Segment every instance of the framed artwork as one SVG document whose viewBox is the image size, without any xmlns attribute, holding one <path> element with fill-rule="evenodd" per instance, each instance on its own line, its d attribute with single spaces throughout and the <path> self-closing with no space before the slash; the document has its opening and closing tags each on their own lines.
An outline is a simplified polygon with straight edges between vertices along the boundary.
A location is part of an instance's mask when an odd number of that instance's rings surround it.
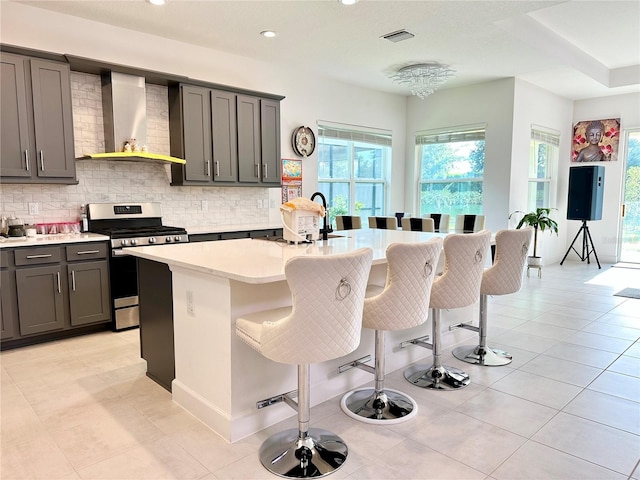
<svg viewBox="0 0 640 480">
<path fill-rule="evenodd" d="M 294 159 L 282 159 L 282 178 L 283 182 L 288 181 L 302 180 L 302 160 Z"/>
<path fill-rule="evenodd" d="M 615 119 L 593 120 L 579 122 L 574 125 L 573 132 L 573 142 L 571 156 L 571 161 L 582 163 L 589 162 L 616 161 L 618 157 L 618 150 L 620 131 L 620 118 Z"/>
<path fill-rule="evenodd" d="M 294 159 L 282 159 L 282 203 L 284 203 L 298 197 L 302 197 L 302 160 Z"/>
</svg>

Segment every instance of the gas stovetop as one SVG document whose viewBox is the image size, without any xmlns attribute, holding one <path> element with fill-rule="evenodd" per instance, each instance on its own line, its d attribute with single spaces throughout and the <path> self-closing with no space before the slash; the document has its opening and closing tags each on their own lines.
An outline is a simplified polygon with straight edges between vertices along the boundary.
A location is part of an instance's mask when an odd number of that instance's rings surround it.
<svg viewBox="0 0 640 480">
<path fill-rule="evenodd" d="M 111 244 L 112 248 L 174 243 L 185 243 L 189 241 L 185 228 L 162 225 L 162 220 L 160 216 L 160 203 L 141 203 L 139 204 L 91 204 L 87 205 L 89 231 L 111 237 Z"/>
</svg>

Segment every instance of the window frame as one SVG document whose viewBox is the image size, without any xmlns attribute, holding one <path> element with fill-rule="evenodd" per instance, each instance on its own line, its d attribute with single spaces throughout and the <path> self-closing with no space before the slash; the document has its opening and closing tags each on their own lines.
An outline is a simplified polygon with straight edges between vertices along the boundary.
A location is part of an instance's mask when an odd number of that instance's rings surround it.
<svg viewBox="0 0 640 480">
<path fill-rule="evenodd" d="M 450 127 L 443 129 L 416 132 L 414 139 L 417 171 L 416 177 L 417 181 L 416 210 L 419 216 L 430 213 L 445 213 L 450 215 L 450 228 L 454 228 L 456 213 L 449 211 L 422 211 L 422 194 L 424 185 L 447 184 L 481 183 L 482 192 L 481 190 L 482 199 L 479 212 L 469 212 L 467 213 L 483 214 L 484 204 L 484 174 L 486 159 L 483 153 L 482 176 L 455 177 L 427 179 L 422 179 L 423 165 L 423 147 L 428 145 L 447 144 L 451 144 L 465 142 L 482 141 L 486 147 L 486 124 L 475 124 Z"/>
<path fill-rule="evenodd" d="M 554 191 L 554 172 L 558 168 L 560 139 L 560 132 L 556 130 L 531 124 L 529 159 L 528 161 L 527 198 L 527 211 L 534 211 L 538 208 L 548 208 L 555 200 L 553 193 Z M 537 176 L 535 177 L 531 176 L 531 172 L 539 170 L 538 162 L 540 145 L 545 145 L 554 150 L 547 154 L 545 159 L 546 169 L 544 177 Z M 544 185 L 544 198 L 540 204 L 538 204 L 537 195 L 540 185 Z M 536 192 L 535 196 L 532 192 Z"/>
</svg>

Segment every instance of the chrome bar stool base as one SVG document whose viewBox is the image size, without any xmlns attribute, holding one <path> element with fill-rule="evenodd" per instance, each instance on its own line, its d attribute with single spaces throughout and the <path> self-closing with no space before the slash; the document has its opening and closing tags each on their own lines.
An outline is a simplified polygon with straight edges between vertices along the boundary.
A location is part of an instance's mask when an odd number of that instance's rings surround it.
<svg viewBox="0 0 640 480">
<path fill-rule="evenodd" d="M 407 421 L 414 417 L 418 411 L 418 407 L 415 401 L 410 397 L 401 392 L 386 388 L 382 391 L 377 391 L 372 388 L 368 388 L 353 391 L 342 397 L 341 404 L 342 410 L 349 416 L 357 420 L 373 424 L 379 424 L 390 425 Z"/>
<path fill-rule="evenodd" d="M 287 478 L 319 478 L 331 474 L 342 466 L 347 458 L 348 450 L 347 446 L 340 437 L 328 431 L 311 427 L 303 438 L 298 429 L 291 429 L 276 433 L 266 440 L 262 445 L 259 452 L 260 461 L 265 468 L 276 475 Z"/>
<path fill-rule="evenodd" d="M 469 375 L 465 372 L 456 368 L 448 366 L 431 367 L 421 366 L 414 366 L 407 368 L 404 372 L 404 376 L 406 380 L 415 385 L 422 388 L 440 390 L 452 390 L 465 387 L 470 383 Z"/>
<path fill-rule="evenodd" d="M 471 364 L 475 364 L 485 366 L 503 366 L 512 362 L 512 355 L 504 351 L 497 349 L 493 349 L 489 347 L 473 346 L 461 346 L 453 349 L 452 354 L 458 359 Z"/>
</svg>

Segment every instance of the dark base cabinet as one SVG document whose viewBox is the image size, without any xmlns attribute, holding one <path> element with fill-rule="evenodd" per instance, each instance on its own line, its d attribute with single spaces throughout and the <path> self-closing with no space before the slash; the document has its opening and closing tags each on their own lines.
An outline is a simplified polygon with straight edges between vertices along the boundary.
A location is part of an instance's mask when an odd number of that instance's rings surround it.
<svg viewBox="0 0 640 480">
<path fill-rule="evenodd" d="M 108 242 L 88 242 L 61 246 L 55 245 L 4 249 L 0 252 L 1 262 L 1 316 L 2 350 L 109 328 L 111 320 L 108 253 Z"/>
<path fill-rule="evenodd" d="M 140 306 L 140 336 L 141 356 L 147 363 L 147 375 L 152 379 L 169 391 L 171 391 L 171 384 L 175 376 L 175 368 L 173 315 L 172 275 L 168 265 L 144 259 L 138 258 L 138 290 Z"/>
</svg>

